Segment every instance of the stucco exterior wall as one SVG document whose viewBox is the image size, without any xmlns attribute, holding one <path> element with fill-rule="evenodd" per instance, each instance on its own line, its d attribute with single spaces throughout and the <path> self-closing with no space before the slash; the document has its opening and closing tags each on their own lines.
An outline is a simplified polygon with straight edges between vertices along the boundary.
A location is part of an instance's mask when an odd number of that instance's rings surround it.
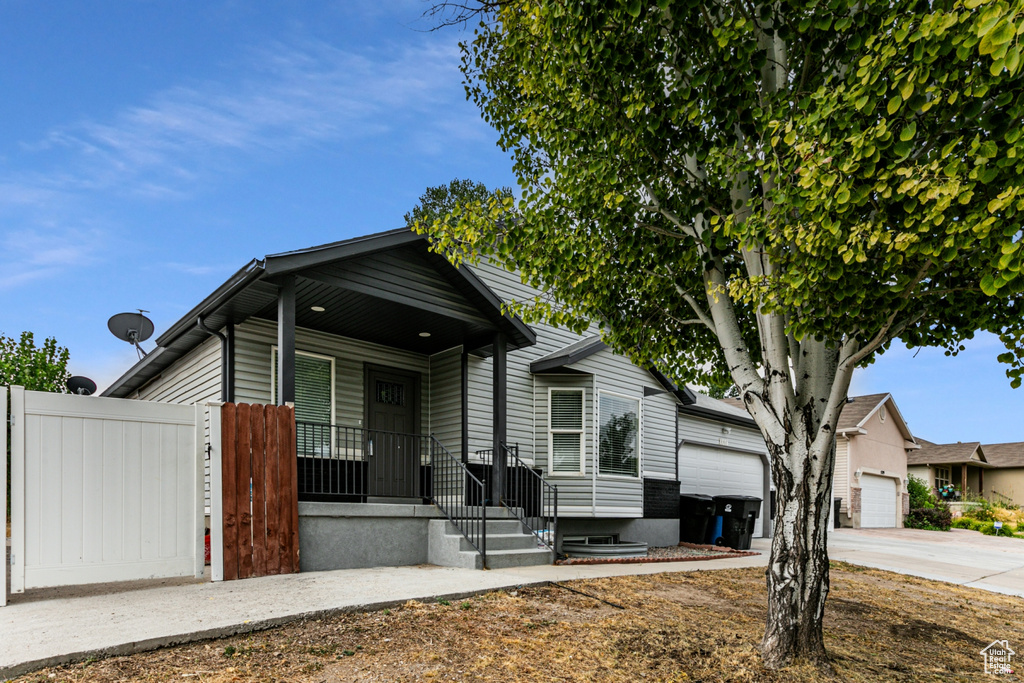
<svg viewBox="0 0 1024 683">
<path fill-rule="evenodd" d="M 897 475 L 904 481 L 907 475 L 907 460 L 904 445 L 904 438 L 891 415 L 888 415 L 884 421 L 880 418 L 881 411 L 876 411 L 864 425 L 867 434 L 857 435 L 849 441 L 849 470 L 851 474 L 862 468 L 883 471 L 887 474 Z"/>
<path fill-rule="evenodd" d="M 848 443 L 847 451 L 850 493 L 850 506 L 840 520 L 844 526 L 848 521 L 855 528 L 861 528 L 861 480 L 858 473 L 890 477 L 897 480 L 895 505 L 898 512 L 904 510 L 903 495 L 906 491 L 906 481 L 908 470 L 904 436 L 892 416 L 892 408 L 888 402 L 884 405 L 886 418 L 882 418 L 882 409 L 877 410 L 861 426 L 868 432 L 851 437 Z M 902 527 L 902 515 L 898 515 L 897 526 Z"/>
<path fill-rule="evenodd" d="M 914 476 L 926 482 L 933 490 L 935 486 L 935 475 L 933 470 L 931 467 L 923 465 L 914 465 L 908 467 L 908 476 Z"/>
<path fill-rule="evenodd" d="M 1014 468 L 1010 469 L 989 469 L 984 472 L 985 493 L 995 500 L 1004 500 L 1001 496 L 994 494 L 1001 494 L 1011 499 L 1014 504 L 1024 505 L 1024 468 Z"/>
<path fill-rule="evenodd" d="M 974 467 L 968 467 L 967 476 L 967 486 L 968 492 L 976 494 L 983 494 L 981 483 L 979 477 L 979 469 Z M 984 481 L 985 486 L 985 490 L 991 490 L 991 483 L 988 481 Z M 988 480 L 987 472 L 983 475 L 983 479 Z"/>
</svg>

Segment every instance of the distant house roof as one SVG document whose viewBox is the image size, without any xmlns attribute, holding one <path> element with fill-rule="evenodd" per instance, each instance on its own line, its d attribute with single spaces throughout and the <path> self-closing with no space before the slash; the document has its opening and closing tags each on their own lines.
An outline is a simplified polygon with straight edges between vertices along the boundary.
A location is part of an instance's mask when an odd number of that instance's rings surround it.
<svg viewBox="0 0 1024 683">
<path fill-rule="evenodd" d="M 1012 468 L 1019 467 L 1024 468 L 1024 442 L 1013 442 L 1011 443 L 989 444 L 982 446 L 986 460 L 995 468 Z"/>
<path fill-rule="evenodd" d="M 838 431 L 853 429 L 863 426 L 867 419 L 890 395 L 885 393 L 851 397 L 843 407 L 837 427 Z"/>
<path fill-rule="evenodd" d="M 918 437 L 921 448 L 915 452 L 908 453 L 907 460 L 907 465 L 926 465 L 969 464 L 981 467 L 990 467 L 980 442 L 961 442 L 946 444 L 937 444 Z"/>
<path fill-rule="evenodd" d="M 884 405 L 888 405 L 887 414 L 891 417 L 906 441 L 906 448 L 911 449 L 916 449 L 918 444 L 889 392 L 868 395 L 849 397 L 841 412 L 836 431 L 839 435 L 866 434 L 865 426 L 870 418 L 878 412 Z"/>
<path fill-rule="evenodd" d="M 916 446 L 916 442 L 900 412 L 892 399 L 891 394 L 885 393 L 850 397 L 842 409 L 837 426 L 837 433 L 850 435 L 865 432 L 864 426 L 872 415 L 884 404 L 888 402 L 890 406 L 889 411 L 893 416 L 895 422 L 908 443 L 908 449 Z M 720 401 L 747 414 L 743 401 L 737 398 L 725 398 Z"/>
</svg>

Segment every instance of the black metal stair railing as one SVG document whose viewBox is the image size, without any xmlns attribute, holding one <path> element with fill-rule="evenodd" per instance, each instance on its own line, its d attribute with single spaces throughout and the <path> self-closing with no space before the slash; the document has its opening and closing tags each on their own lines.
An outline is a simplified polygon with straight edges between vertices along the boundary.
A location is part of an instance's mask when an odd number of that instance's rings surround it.
<svg viewBox="0 0 1024 683">
<path fill-rule="evenodd" d="M 519 456 L 517 443 L 511 446 L 501 443 L 506 455 L 506 478 L 503 496 L 500 504 L 507 509 L 545 546 L 554 551 L 556 542 L 558 499 L 557 487 L 547 482 L 539 471 L 528 466 Z M 484 449 L 476 452 L 477 457 L 482 461 L 484 475 L 482 479 L 486 488 L 487 476 L 493 457 L 493 449 Z"/>
<path fill-rule="evenodd" d="M 365 502 L 367 496 L 429 498 L 431 479 L 429 456 L 432 437 L 416 434 L 408 434 L 352 427 L 297 421 L 296 430 L 298 469 L 298 491 L 300 500 L 334 502 Z"/>
<path fill-rule="evenodd" d="M 486 567 L 486 506 L 478 502 L 484 502 L 485 490 L 484 483 L 474 475 L 459 458 L 452 455 L 435 437 L 431 436 L 430 458 L 432 479 L 432 487 L 430 499 L 478 552 Z M 479 504 L 472 504 L 476 500 Z"/>
</svg>

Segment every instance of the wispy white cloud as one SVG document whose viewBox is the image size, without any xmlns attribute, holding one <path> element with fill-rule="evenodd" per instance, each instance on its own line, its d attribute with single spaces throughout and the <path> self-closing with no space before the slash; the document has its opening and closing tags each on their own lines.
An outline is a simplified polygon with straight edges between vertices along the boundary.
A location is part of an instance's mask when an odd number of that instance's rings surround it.
<svg viewBox="0 0 1024 683">
<path fill-rule="evenodd" d="M 458 71 L 459 54 L 456 47 L 427 35 L 409 44 L 385 47 L 357 54 L 316 40 L 276 43 L 250 51 L 237 64 L 221 67 L 218 78 L 168 87 L 101 120 L 72 121 L 51 130 L 39 140 L 22 146 L 23 166 L 33 171 L 0 172 L 0 214 L 12 231 L 0 236 L 7 253 L 0 255 L 0 290 L 43 279 L 96 257 L 95 236 L 68 229 L 87 208 L 129 200 L 162 201 L 187 199 L 216 184 L 224 174 L 240 174 L 259 163 L 275 163 L 313 148 L 338 148 L 343 154 L 346 145 L 379 139 L 382 152 L 412 150 L 438 155 L 463 141 L 477 140 L 482 134 L 478 116 L 454 105 L 464 102 Z M 213 273 L 219 266 L 171 264 L 193 275 Z"/>
<path fill-rule="evenodd" d="M 0 291 L 10 289 L 52 276 L 68 269 L 85 267 L 95 262 L 97 251 L 105 241 L 105 235 L 99 230 L 82 231 L 53 229 L 48 231 L 25 230 L 6 233 L 0 239 L 3 249 L 0 258 Z"/>
<path fill-rule="evenodd" d="M 480 134 L 472 119 L 459 124 L 444 113 L 445 105 L 462 96 L 458 84 L 458 48 L 425 41 L 418 45 L 358 55 L 320 42 L 297 45 L 277 44 L 252 52 L 245 75 L 235 83 L 216 81 L 170 88 L 153 95 L 146 103 L 126 108 L 106 121 L 82 121 L 53 130 L 33 148 L 39 151 L 65 152 L 66 166 L 49 177 L 29 179 L 29 183 L 10 183 L 9 194 L 31 200 L 44 190 L 78 191 L 117 190 L 153 198 L 180 196 L 224 169 L 257 155 L 284 154 L 312 144 L 368 138 L 396 131 L 415 140 L 420 135 L 459 139 L 460 134 L 475 138 Z M 0 202 L 5 197 L 0 184 Z"/>
</svg>

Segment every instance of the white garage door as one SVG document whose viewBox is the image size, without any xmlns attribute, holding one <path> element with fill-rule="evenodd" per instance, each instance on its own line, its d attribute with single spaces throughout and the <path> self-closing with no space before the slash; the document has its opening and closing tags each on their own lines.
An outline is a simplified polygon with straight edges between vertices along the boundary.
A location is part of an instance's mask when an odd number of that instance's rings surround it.
<svg viewBox="0 0 1024 683">
<path fill-rule="evenodd" d="M 896 496 L 897 492 L 895 479 L 886 477 L 869 475 L 860 476 L 861 488 L 861 528 L 892 528 L 896 526 Z"/>
<path fill-rule="evenodd" d="M 755 496 L 763 499 L 764 472 L 761 459 L 758 455 L 740 453 L 701 446 L 685 445 L 679 450 L 679 474 L 682 493 L 698 493 L 710 495 L 742 495 Z M 760 513 L 756 522 L 754 537 L 759 538 L 762 534 L 762 520 L 767 508 L 763 500 Z"/>
</svg>

